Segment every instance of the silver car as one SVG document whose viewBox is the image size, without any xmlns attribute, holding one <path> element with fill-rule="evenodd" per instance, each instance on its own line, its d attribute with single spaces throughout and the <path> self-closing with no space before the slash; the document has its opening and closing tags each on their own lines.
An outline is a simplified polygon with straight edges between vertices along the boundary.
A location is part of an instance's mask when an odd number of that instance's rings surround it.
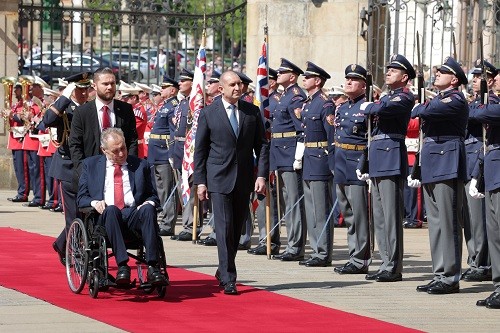
<svg viewBox="0 0 500 333">
<path fill-rule="evenodd" d="M 116 51 L 111 52 L 104 52 L 102 55 L 103 58 L 114 61 L 120 64 L 121 67 L 128 67 L 129 78 L 126 78 L 128 82 L 137 81 L 141 81 L 144 79 L 151 79 L 156 77 L 155 62 L 151 59 L 148 61 L 147 57 L 141 54 L 135 53 L 127 53 Z"/>
</svg>

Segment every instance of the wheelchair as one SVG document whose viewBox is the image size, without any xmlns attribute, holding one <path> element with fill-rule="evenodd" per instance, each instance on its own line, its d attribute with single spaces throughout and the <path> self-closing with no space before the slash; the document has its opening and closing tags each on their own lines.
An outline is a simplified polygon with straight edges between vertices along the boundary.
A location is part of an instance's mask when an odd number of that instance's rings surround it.
<svg viewBox="0 0 500 333">
<path fill-rule="evenodd" d="M 97 298 L 99 291 L 107 291 L 110 287 L 124 289 L 131 289 L 136 287 L 137 279 L 135 279 L 127 286 L 117 285 L 113 276 L 108 273 L 108 260 L 115 255 L 112 251 L 108 252 L 108 241 L 105 228 L 97 223 L 98 214 L 92 207 L 80 209 L 84 216 L 83 220 L 78 217 L 73 221 L 67 234 L 66 251 L 66 272 L 68 284 L 72 292 L 77 294 L 83 291 L 86 282 L 89 288 L 89 295 L 93 298 Z M 137 288 L 148 294 L 155 292 L 159 298 L 165 298 L 168 281 L 166 258 L 161 237 L 158 233 L 158 269 L 166 277 L 167 285 L 156 286 L 147 282 L 147 271 L 148 267 L 145 257 L 145 250 L 139 233 L 127 229 L 123 234 L 129 258 L 135 259 L 139 284 Z M 130 253 L 130 250 L 137 250 L 136 254 Z"/>
</svg>

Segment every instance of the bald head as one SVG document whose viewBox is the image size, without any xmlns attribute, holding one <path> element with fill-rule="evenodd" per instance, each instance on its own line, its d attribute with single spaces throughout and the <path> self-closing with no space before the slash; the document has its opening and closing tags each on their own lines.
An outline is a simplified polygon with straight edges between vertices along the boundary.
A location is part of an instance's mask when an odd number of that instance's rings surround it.
<svg viewBox="0 0 500 333">
<path fill-rule="evenodd" d="M 219 90 L 222 95 L 223 99 L 231 104 L 235 104 L 240 98 L 242 93 L 241 90 L 242 86 L 242 82 L 239 76 L 235 72 L 231 71 L 226 71 L 221 75 L 220 79 L 220 83 Z"/>
</svg>

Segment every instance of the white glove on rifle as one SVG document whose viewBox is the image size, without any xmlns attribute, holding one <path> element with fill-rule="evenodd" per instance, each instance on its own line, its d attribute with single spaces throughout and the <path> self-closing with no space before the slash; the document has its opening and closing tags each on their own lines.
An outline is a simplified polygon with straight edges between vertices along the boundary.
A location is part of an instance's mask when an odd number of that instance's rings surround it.
<svg viewBox="0 0 500 333">
<path fill-rule="evenodd" d="M 484 194 L 479 192 L 477 188 L 477 179 L 472 178 L 470 182 L 469 189 L 469 194 L 472 198 L 477 199 L 481 199 L 485 197 L 485 195 Z"/>
<path fill-rule="evenodd" d="M 304 154 L 305 148 L 305 144 L 302 142 L 297 142 L 296 146 L 295 155 L 295 160 L 293 163 L 293 168 L 294 170 L 298 170 L 302 169 L 302 159 Z"/>
<path fill-rule="evenodd" d="M 65 87 L 62 93 L 62 96 L 67 97 L 65 98 L 71 99 L 71 96 L 76 87 L 76 85 L 73 81 L 72 83 L 69 83 L 67 87 Z"/>
<path fill-rule="evenodd" d="M 356 173 L 358 180 L 362 181 L 366 181 L 370 178 L 368 173 L 364 173 L 363 175 L 359 169 L 356 169 Z"/>
<path fill-rule="evenodd" d="M 407 182 L 408 186 L 413 188 L 417 188 L 421 187 L 421 181 L 417 179 L 412 179 L 411 175 L 408 175 L 407 180 Z"/>
</svg>

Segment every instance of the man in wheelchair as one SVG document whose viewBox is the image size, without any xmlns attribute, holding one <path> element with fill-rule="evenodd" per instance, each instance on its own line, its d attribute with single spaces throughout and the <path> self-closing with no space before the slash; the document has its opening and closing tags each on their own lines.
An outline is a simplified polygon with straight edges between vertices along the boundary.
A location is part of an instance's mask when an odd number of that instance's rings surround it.
<svg viewBox="0 0 500 333">
<path fill-rule="evenodd" d="M 84 159 L 77 198 L 77 204 L 79 208 L 92 206 L 99 214 L 98 223 L 104 226 L 118 266 L 115 284 L 124 286 L 130 284 L 130 268 L 128 264 L 128 254 L 122 232 L 130 230 L 140 233 L 144 243 L 148 267 L 147 276 L 147 282 L 153 285 L 168 285 L 167 280 L 158 267 L 158 228 L 156 210 L 159 200 L 152 182 L 149 165 L 146 160 L 140 159 L 134 156 L 128 156 L 124 135 L 120 128 L 108 128 L 101 133 L 101 149 L 104 155 L 94 156 Z"/>
</svg>

